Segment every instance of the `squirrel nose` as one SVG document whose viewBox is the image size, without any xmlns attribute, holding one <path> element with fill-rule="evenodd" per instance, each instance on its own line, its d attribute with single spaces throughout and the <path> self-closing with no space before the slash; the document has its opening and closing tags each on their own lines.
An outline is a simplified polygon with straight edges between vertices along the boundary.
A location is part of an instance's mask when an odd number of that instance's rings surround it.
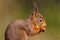
<svg viewBox="0 0 60 40">
<path fill-rule="evenodd" d="M 42 26 L 45 27 L 46 25 L 46 23 L 43 23 Z"/>
</svg>

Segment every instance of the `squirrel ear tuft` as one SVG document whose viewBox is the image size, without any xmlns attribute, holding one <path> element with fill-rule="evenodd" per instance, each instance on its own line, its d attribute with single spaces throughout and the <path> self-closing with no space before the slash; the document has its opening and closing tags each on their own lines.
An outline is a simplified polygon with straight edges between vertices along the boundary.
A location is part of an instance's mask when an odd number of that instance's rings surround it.
<svg viewBox="0 0 60 40">
<path fill-rule="evenodd" d="M 39 10 L 38 5 L 35 1 L 33 4 L 33 15 L 38 16 L 39 14 Z"/>
<path fill-rule="evenodd" d="M 33 6 L 34 11 L 38 11 L 39 9 L 38 10 L 38 5 L 35 1 L 34 3 Z"/>
</svg>

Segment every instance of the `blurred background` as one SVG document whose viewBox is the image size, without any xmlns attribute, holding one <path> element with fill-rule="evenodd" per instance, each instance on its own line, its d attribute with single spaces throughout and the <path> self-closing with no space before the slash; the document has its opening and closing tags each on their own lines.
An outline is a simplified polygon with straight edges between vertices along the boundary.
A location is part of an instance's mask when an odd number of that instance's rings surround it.
<svg viewBox="0 0 60 40">
<path fill-rule="evenodd" d="M 46 30 L 46 32 L 44 33 L 40 33 L 39 35 L 33 36 L 29 36 L 29 40 L 60 40 L 60 0 L 33 0 L 34 1 L 36 1 L 39 5 L 40 12 L 44 17 L 47 23 Z M 5 38 L 4 34 L 5 36 L 5 31 L 8 24 L 13 20 L 19 18 L 17 19 L 21 18 L 25 19 L 27 17 L 32 14 L 33 6 L 32 8 L 32 0 L 5 0 L 0 0 L 0 40 L 5 40 L 4 36 Z"/>
</svg>

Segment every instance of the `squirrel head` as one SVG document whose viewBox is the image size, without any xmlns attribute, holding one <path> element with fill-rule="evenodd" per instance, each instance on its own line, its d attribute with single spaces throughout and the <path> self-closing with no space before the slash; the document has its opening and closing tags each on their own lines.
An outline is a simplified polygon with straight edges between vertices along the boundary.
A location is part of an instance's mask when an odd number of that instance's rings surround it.
<svg viewBox="0 0 60 40">
<path fill-rule="evenodd" d="M 38 9 L 36 4 L 34 5 L 35 7 L 33 8 L 35 8 L 32 14 L 32 17 L 31 18 L 34 25 L 35 25 L 34 28 L 37 32 L 40 31 L 41 32 L 45 32 L 46 28 L 45 30 L 46 23 L 44 18 L 40 13 Z"/>
</svg>

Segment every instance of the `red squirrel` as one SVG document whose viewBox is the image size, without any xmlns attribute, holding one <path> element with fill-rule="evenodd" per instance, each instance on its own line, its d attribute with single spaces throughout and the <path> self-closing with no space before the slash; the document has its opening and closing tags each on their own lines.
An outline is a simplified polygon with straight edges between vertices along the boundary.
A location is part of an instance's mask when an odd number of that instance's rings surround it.
<svg viewBox="0 0 60 40">
<path fill-rule="evenodd" d="M 44 17 L 40 14 L 37 4 L 35 2 L 34 7 L 34 9 L 31 16 L 25 19 L 17 19 L 12 21 L 7 27 L 5 33 L 5 40 L 28 40 L 28 36 L 33 36 L 39 34 L 41 32 L 45 32 L 47 30 L 45 29 L 46 23 Z"/>
</svg>

